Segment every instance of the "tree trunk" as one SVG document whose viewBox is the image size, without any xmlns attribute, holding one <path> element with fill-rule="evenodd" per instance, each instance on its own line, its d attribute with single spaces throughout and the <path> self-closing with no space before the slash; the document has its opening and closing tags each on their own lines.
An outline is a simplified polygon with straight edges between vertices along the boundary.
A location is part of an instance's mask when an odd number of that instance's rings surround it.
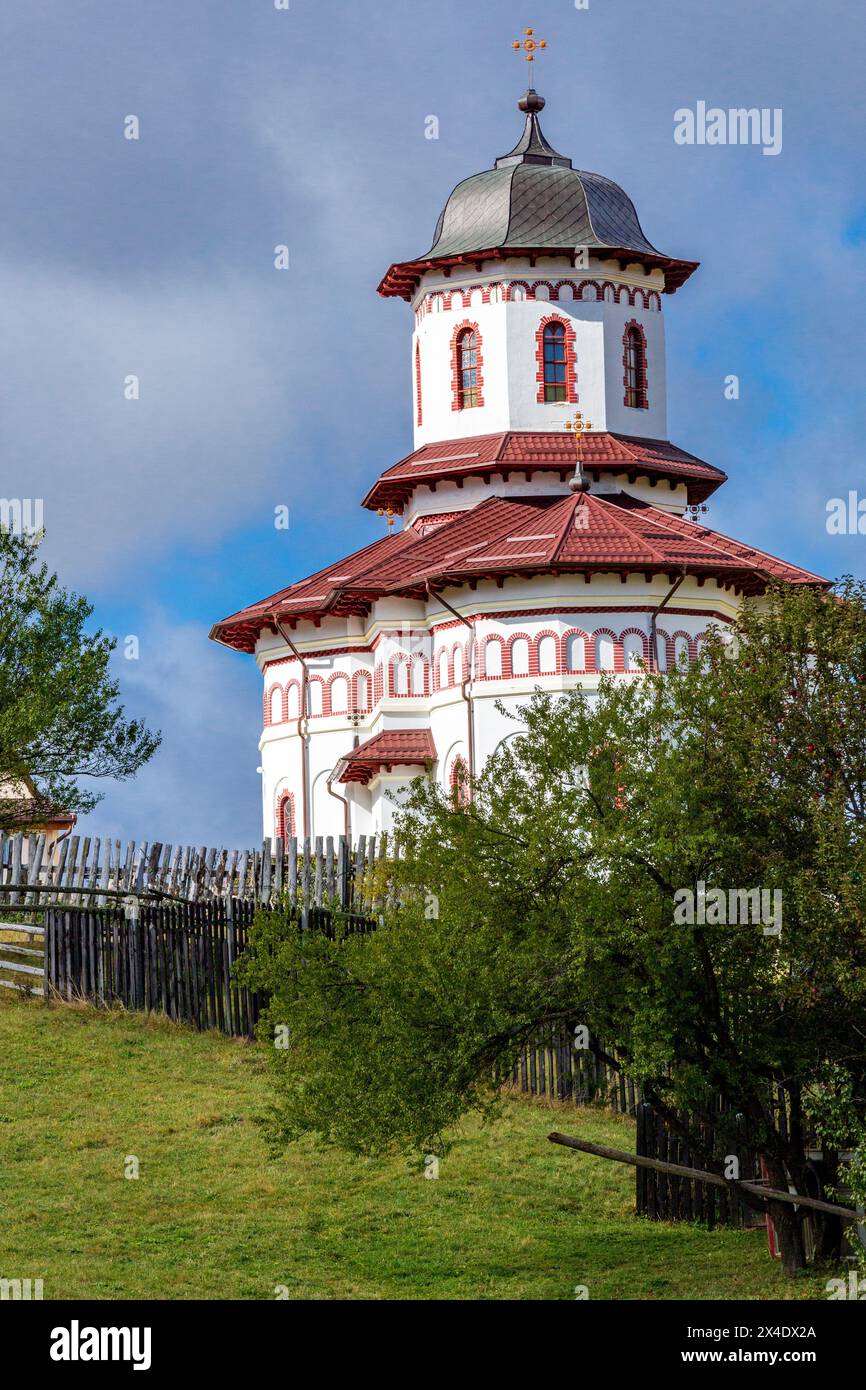
<svg viewBox="0 0 866 1390">
<path fill-rule="evenodd" d="M 773 1221 L 784 1273 L 790 1276 L 805 1268 L 806 1263 L 801 1214 L 789 1204 L 769 1202 L 769 1217 Z M 765 1155 L 764 1160 L 770 1187 L 786 1190 L 789 1186 L 789 1180 L 782 1162 L 773 1156 Z"/>
</svg>

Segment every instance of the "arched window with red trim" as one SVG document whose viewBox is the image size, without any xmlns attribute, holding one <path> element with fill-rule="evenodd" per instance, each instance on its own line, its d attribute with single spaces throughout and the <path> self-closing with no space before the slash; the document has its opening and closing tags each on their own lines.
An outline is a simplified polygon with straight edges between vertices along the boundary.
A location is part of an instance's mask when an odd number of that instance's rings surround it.
<svg viewBox="0 0 866 1390">
<path fill-rule="evenodd" d="M 285 792 L 278 798 L 276 819 L 276 832 L 277 838 L 281 838 L 285 841 L 295 834 L 294 809 L 294 800 L 291 793 Z"/>
<path fill-rule="evenodd" d="M 567 398 L 567 350 L 565 325 L 558 321 L 552 321 L 545 326 L 543 332 L 543 351 L 544 397 L 545 402 L 564 402 Z"/>
<path fill-rule="evenodd" d="M 468 768 L 464 759 L 460 755 L 453 760 L 450 776 L 450 783 L 452 802 L 455 808 L 460 808 L 468 805 L 470 792 Z"/>
<path fill-rule="evenodd" d="M 457 389 L 459 410 L 476 407 L 480 404 L 479 373 L 479 349 L 478 334 L 474 328 L 465 328 L 457 336 Z"/>
<path fill-rule="evenodd" d="M 420 344 L 416 338 L 415 351 L 416 396 L 416 416 L 417 426 L 419 427 L 423 424 L 422 391 L 421 362 L 420 353 Z"/>
<path fill-rule="evenodd" d="M 624 403 L 628 408 L 648 409 L 646 340 L 643 328 L 635 320 L 626 326 L 624 337 L 624 350 L 623 354 L 625 394 Z"/>
</svg>

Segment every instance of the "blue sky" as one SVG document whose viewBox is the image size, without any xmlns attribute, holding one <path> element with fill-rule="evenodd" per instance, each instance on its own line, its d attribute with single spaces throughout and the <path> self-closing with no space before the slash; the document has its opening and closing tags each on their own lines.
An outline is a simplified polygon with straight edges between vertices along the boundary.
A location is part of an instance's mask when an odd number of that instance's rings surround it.
<svg viewBox="0 0 866 1390">
<path fill-rule="evenodd" d="M 374 292 L 389 263 L 425 251 L 450 188 L 514 145 L 526 68 L 510 45 L 528 23 L 550 44 L 535 68 L 548 138 L 579 166 L 609 175 L 629 191 L 651 242 L 703 265 L 684 289 L 666 300 L 670 438 L 731 475 L 711 505 L 709 524 L 830 576 L 865 573 L 864 538 L 827 536 L 826 499 L 865 487 L 864 468 L 865 29 L 851 0 L 663 0 L 594 0 L 582 11 L 570 0 L 441 0 L 429 7 L 398 0 L 292 0 L 287 12 L 267 0 L 75 0 L 5 0 L 0 17 L 3 216 L 0 228 L 0 413 L 5 495 L 44 498 L 48 556 L 66 584 L 88 594 L 106 630 L 139 636 L 140 660 L 116 663 L 126 705 L 164 730 L 164 748 L 134 783 L 112 787 L 85 827 L 90 833 L 236 846 L 260 837 L 257 750 L 262 695 L 254 663 L 207 642 L 211 622 L 375 538 L 383 524 L 357 505 L 373 478 L 411 448 L 410 310 Z M 773 159 L 754 147 L 677 146 L 673 112 L 702 100 L 717 106 L 782 108 L 783 152 Z M 273 270 L 275 244 L 290 246 L 291 270 Z M 289 532 L 273 530 L 276 505 L 291 508 Z M 122 138 L 126 115 L 139 116 L 140 140 Z M 123 380 L 140 376 L 140 400 L 124 400 Z M 740 400 L 725 400 L 724 378 L 739 375 Z M 425 118 L 439 117 L 440 139 L 425 140 Z"/>
</svg>

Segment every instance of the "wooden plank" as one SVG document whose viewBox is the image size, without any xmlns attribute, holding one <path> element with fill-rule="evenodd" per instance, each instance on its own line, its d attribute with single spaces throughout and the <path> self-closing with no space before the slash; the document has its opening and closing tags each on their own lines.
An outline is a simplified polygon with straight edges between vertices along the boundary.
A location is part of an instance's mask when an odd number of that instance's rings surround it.
<svg viewBox="0 0 866 1390">
<path fill-rule="evenodd" d="M 349 849 L 347 840 L 345 836 L 340 836 L 338 843 L 338 861 L 337 868 L 338 890 L 340 905 L 343 910 L 347 910 L 349 903 Z"/>
<path fill-rule="evenodd" d="M 284 840 L 282 836 L 277 836 L 275 843 L 275 868 L 273 886 L 273 891 L 274 895 L 278 900 L 282 896 L 284 876 L 284 866 L 285 844 Z"/>
<path fill-rule="evenodd" d="M 325 861 L 325 890 L 330 903 L 333 903 L 336 893 L 335 848 L 333 836 L 328 836 L 326 840 Z"/>
<path fill-rule="evenodd" d="M 288 842 L 288 854 L 286 884 L 287 899 L 290 911 L 294 911 L 297 903 L 298 889 L 298 841 L 296 836 L 292 835 Z"/>
<path fill-rule="evenodd" d="M 12 972 L 41 977 L 43 976 L 43 970 L 41 966 L 38 967 L 18 962 L 11 962 L 0 958 L 0 969 L 6 969 Z"/>
<path fill-rule="evenodd" d="M 32 861 L 28 855 L 27 875 L 28 883 L 28 891 L 25 898 L 27 904 L 38 902 L 38 893 L 34 894 L 33 888 L 39 885 L 46 839 L 44 832 L 40 832 L 35 838 L 35 848 L 31 842 Z"/>
<path fill-rule="evenodd" d="M 17 956 L 31 957 L 36 956 L 41 959 L 44 953 L 44 948 L 41 941 L 39 945 L 31 945 L 27 946 L 4 942 L 0 945 L 0 949 L 5 953 Z"/>
<path fill-rule="evenodd" d="M 613 1161 L 637 1167 L 645 1167 L 661 1173 L 696 1178 L 705 1183 L 736 1192 L 738 1188 L 748 1191 L 758 1197 L 772 1202 L 781 1201 L 792 1205 L 806 1207 L 842 1217 L 859 1223 L 862 1219 L 862 1213 L 824 1201 L 746 1181 L 730 1181 L 712 1172 L 688 1167 L 595 1144 L 556 1132 L 548 1134 L 549 1142 Z"/>
<path fill-rule="evenodd" d="M 266 904 L 270 901 L 271 889 L 272 865 L 271 842 L 270 838 L 266 837 L 263 842 L 262 849 L 262 862 L 260 892 L 259 902 Z"/>
<path fill-rule="evenodd" d="M 301 867 L 301 902 L 302 924 L 305 930 L 309 922 L 310 896 L 310 837 L 304 837 Z"/>
<path fill-rule="evenodd" d="M 313 893 L 315 905 L 320 908 L 323 904 L 323 884 L 324 862 L 323 839 L 320 835 L 315 840 L 315 872 Z"/>
<path fill-rule="evenodd" d="M 82 854 L 79 864 L 75 887 L 78 888 L 87 886 L 86 881 L 89 854 L 91 849 L 91 838 L 87 836 L 83 839 Z M 73 900 L 83 901 L 77 892 Z"/>
<path fill-rule="evenodd" d="M 17 832 L 12 838 L 12 852 L 10 885 L 16 889 L 21 882 L 22 870 L 23 832 Z M 16 891 L 9 894 L 8 901 L 12 904 L 18 903 L 21 895 Z"/>
</svg>

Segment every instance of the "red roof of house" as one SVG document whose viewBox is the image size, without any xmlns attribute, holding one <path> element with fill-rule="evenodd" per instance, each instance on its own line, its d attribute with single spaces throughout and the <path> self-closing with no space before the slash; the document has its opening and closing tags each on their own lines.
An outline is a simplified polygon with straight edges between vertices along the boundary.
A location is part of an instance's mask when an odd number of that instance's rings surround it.
<svg viewBox="0 0 866 1390">
<path fill-rule="evenodd" d="M 822 577 L 620 492 L 615 494 L 571 493 L 560 497 L 512 498 L 492 497 L 424 535 L 409 529 L 387 536 L 351 556 L 214 625 L 210 637 L 240 650 L 253 651 L 260 632 L 276 619 L 294 626 L 303 618 L 318 622 L 325 616 L 367 615 L 374 600 L 389 594 L 421 599 L 430 591 L 480 580 L 567 573 L 589 576 L 598 572 L 691 574 L 731 584 L 748 595 L 763 592 L 769 581 L 826 585 Z"/>
<path fill-rule="evenodd" d="M 551 472 L 566 480 L 575 470 L 574 436 L 561 432 L 507 432 L 426 444 L 384 472 L 364 498 L 363 505 L 371 509 L 390 506 L 400 512 L 418 484 L 434 484 L 449 479 L 533 472 Z M 605 432 L 587 432 L 583 437 L 583 467 L 589 475 L 612 471 L 625 473 L 632 479 L 644 474 L 652 480 L 665 479 L 686 484 L 690 503 L 702 502 L 726 480 L 726 473 L 668 442 Z"/>
<path fill-rule="evenodd" d="M 383 731 L 356 748 L 343 761 L 343 769 L 339 780 L 343 783 L 356 782 L 368 784 L 377 771 L 384 767 L 391 767 L 395 765 L 425 765 L 437 758 L 435 746 L 430 729 L 408 729 L 402 728 Z"/>
</svg>

